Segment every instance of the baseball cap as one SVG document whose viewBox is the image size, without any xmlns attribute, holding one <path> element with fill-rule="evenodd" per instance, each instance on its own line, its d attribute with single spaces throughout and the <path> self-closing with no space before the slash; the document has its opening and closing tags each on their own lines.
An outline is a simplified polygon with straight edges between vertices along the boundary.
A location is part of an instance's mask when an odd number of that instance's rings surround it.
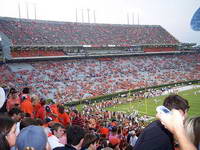
<svg viewBox="0 0 200 150">
<path fill-rule="evenodd" d="M 133 130 L 128 133 L 134 135 L 137 133 Z"/>
<path fill-rule="evenodd" d="M 29 125 L 31 126 L 26 127 L 22 129 L 17 137 L 16 144 L 17 149 L 19 150 L 23 150 L 27 147 L 32 147 L 36 150 L 44 150 L 46 148 L 47 140 L 47 135 L 45 133 L 43 128 L 39 126 Z"/>
</svg>

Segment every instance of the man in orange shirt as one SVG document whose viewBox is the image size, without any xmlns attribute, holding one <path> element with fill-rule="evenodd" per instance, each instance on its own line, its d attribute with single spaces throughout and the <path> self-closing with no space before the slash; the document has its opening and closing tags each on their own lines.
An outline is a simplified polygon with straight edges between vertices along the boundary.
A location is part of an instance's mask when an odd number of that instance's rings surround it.
<svg viewBox="0 0 200 150">
<path fill-rule="evenodd" d="M 65 111 L 64 106 L 60 105 L 58 105 L 58 118 L 60 123 L 62 123 L 65 127 L 71 124 L 69 123 L 71 122 L 70 119 L 69 115 L 64 111 L 64 109 Z"/>
<path fill-rule="evenodd" d="M 22 97 L 21 110 L 22 111 L 25 113 L 31 114 L 30 115 L 32 118 L 33 116 L 33 107 L 31 102 L 28 98 L 27 100 L 26 97 Z"/>
<path fill-rule="evenodd" d="M 56 104 L 50 105 L 45 105 L 46 103 L 46 101 L 42 99 L 40 101 L 41 106 L 40 108 L 36 113 L 36 118 L 39 118 L 43 120 L 47 119 L 51 119 L 49 120 L 47 121 L 50 121 L 59 122 L 58 117 L 58 112 Z"/>
<path fill-rule="evenodd" d="M 51 121 L 58 122 L 59 122 L 58 117 L 58 113 L 57 106 L 56 105 L 52 106 L 53 105 L 47 105 L 45 108 L 46 114 L 46 118 L 50 118 L 53 120 Z"/>
<path fill-rule="evenodd" d="M 44 120 L 46 116 L 45 111 L 45 107 L 46 101 L 45 100 L 41 98 L 40 100 L 40 104 L 41 106 L 36 112 L 35 116 L 36 118 L 40 118 L 40 119 Z"/>
</svg>

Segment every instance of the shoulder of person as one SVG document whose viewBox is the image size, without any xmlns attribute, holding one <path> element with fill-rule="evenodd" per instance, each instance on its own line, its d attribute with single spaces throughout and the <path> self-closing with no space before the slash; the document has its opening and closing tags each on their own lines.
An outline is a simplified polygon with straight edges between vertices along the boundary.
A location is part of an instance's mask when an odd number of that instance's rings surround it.
<svg viewBox="0 0 200 150">
<path fill-rule="evenodd" d="M 66 146 L 54 148 L 53 150 L 76 150 L 76 149 L 68 145 L 64 145 Z"/>
<path fill-rule="evenodd" d="M 159 120 L 155 120 L 157 121 L 154 121 L 147 126 L 143 131 L 139 137 L 143 136 L 142 137 L 144 138 L 145 136 L 145 139 L 154 138 L 158 137 L 163 138 L 170 136 L 171 136 L 171 133 L 163 126 Z"/>
<path fill-rule="evenodd" d="M 66 147 L 64 146 L 62 147 L 57 147 L 52 150 L 68 150 L 64 148 Z"/>
</svg>

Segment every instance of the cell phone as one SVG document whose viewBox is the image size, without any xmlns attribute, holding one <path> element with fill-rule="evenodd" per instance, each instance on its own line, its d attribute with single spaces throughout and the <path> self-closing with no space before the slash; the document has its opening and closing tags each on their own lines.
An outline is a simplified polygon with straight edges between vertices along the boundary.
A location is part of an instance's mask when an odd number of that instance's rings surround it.
<svg viewBox="0 0 200 150">
<path fill-rule="evenodd" d="M 164 106 L 158 106 L 156 109 L 156 110 L 158 113 L 171 114 L 171 111 L 167 108 Z"/>
</svg>

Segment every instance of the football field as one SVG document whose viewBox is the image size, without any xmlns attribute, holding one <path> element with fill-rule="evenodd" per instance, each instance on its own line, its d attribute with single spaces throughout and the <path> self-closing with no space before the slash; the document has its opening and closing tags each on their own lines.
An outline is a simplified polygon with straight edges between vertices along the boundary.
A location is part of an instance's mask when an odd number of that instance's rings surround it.
<svg viewBox="0 0 200 150">
<path fill-rule="evenodd" d="M 113 111 L 120 111 L 128 113 L 132 113 L 135 110 L 142 114 L 146 114 L 150 116 L 155 116 L 156 112 L 156 107 L 163 104 L 163 101 L 167 95 L 163 95 L 165 96 L 160 96 L 146 99 L 140 100 L 138 100 L 134 102 L 123 104 L 116 105 L 112 107 L 106 108 L 106 110 Z M 189 116 L 195 116 L 199 115 L 200 117 L 200 88 L 197 88 L 189 90 L 180 92 L 177 94 L 183 97 L 189 101 L 190 108 L 189 112 Z"/>
</svg>

